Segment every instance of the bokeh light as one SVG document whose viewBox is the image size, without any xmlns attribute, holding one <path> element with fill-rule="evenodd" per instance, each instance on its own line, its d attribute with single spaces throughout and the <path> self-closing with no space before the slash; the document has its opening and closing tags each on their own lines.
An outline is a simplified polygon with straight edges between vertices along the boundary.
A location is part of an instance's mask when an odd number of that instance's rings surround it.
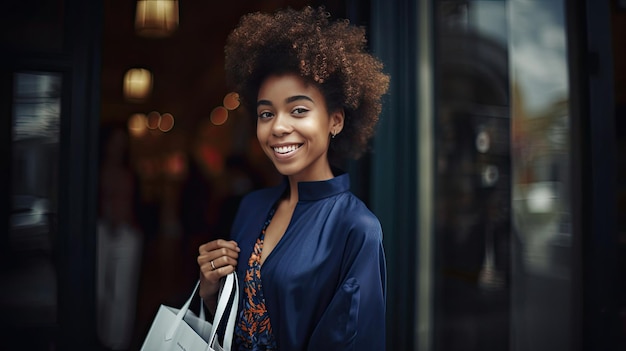
<svg viewBox="0 0 626 351">
<path fill-rule="evenodd" d="M 214 108 L 211 113 L 210 115 L 210 119 L 213 124 L 217 126 L 224 124 L 227 121 L 228 117 L 228 111 L 225 107 L 221 106 L 217 106 L 219 107 Z"/>
<path fill-rule="evenodd" d="M 147 132 L 147 128 L 146 115 L 141 113 L 137 113 L 130 116 L 127 123 L 129 134 L 135 137 L 141 137 Z"/>
<path fill-rule="evenodd" d="M 231 92 L 226 95 L 223 100 L 223 106 L 228 110 L 234 110 L 238 108 L 240 104 L 239 95 L 239 94 L 235 92 Z"/>
<path fill-rule="evenodd" d="M 149 129 L 154 130 L 158 128 L 160 123 L 161 118 L 161 114 L 160 113 L 156 111 L 152 111 L 147 115 L 146 124 L 148 128 Z"/>
<path fill-rule="evenodd" d="M 161 118 L 158 127 L 162 132 L 167 132 L 171 130 L 173 128 L 174 124 L 174 118 L 172 114 L 170 113 L 165 113 L 161 115 Z"/>
<path fill-rule="evenodd" d="M 125 72 L 123 89 L 125 98 L 130 101 L 135 102 L 141 102 L 148 98 L 152 91 L 153 79 L 152 73 L 148 70 L 143 68 L 132 68 Z"/>
</svg>

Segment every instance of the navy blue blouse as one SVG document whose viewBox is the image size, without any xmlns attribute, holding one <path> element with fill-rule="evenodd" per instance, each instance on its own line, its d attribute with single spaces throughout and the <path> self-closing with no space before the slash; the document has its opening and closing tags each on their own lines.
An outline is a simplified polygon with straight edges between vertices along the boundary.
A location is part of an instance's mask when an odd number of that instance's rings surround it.
<svg viewBox="0 0 626 351">
<path fill-rule="evenodd" d="M 261 267 L 264 297 L 279 350 L 385 350 L 385 307 L 386 275 L 381 226 L 378 220 L 361 201 L 349 191 L 349 176 L 344 173 L 329 180 L 316 182 L 302 182 L 298 184 L 299 200 L 287 230 Z M 242 200 L 234 222 L 231 236 L 241 248 L 237 270 L 239 279 L 243 279 L 252 250 L 270 210 L 287 188 L 288 182 L 284 182 L 278 186 L 252 192 Z"/>
</svg>

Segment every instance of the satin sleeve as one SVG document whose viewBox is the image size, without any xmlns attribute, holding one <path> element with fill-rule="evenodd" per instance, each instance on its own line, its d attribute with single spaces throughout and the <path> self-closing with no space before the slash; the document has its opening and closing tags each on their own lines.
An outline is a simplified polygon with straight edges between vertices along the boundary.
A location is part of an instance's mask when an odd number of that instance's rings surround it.
<svg viewBox="0 0 626 351">
<path fill-rule="evenodd" d="M 322 315 L 312 335 L 308 345 L 308 350 L 385 350 L 385 306 L 386 284 L 386 268 L 384 252 L 382 242 L 382 232 L 378 219 L 366 216 L 360 220 L 354 221 L 354 226 L 350 230 L 342 261 L 340 282 L 329 305 Z"/>
</svg>

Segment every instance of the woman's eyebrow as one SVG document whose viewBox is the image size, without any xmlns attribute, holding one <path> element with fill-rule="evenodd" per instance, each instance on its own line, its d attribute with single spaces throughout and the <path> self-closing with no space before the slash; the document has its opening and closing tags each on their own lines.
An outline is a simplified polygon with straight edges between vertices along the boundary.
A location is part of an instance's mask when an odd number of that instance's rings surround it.
<svg viewBox="0 0 626 351">
<path fill-rule="evenodd" d="M 289 97 L 284 101 L 287 103 L 291 103 L 300 100 L 306 100 L 311 102 L 315 102 L 311 98 L 305 95 L 296 95 L 294 96 Z M 272 102 L 268 100 L 259 100 L 256 105 L 257 105 L 257 107 L 264 105 L 262 106 L 273 106 Z"/>
<path fill-rule="evenodd" d="M 291 103 L 300 100 L 307 100 L 311 102 L 315 102 L 311 98 L 305 95 L 296 95 L 294 96 L 289 97 L 286 99 L 286 103 Z"/>
<path fill-rule="evenodd" d="M 272 106 L 274 105 L 270 102 L 272 101 L 266 100 L 258 100 L 256 106 L 257 104 L 257 108 L 258 107 L 262 105 Z"/>
</svg>

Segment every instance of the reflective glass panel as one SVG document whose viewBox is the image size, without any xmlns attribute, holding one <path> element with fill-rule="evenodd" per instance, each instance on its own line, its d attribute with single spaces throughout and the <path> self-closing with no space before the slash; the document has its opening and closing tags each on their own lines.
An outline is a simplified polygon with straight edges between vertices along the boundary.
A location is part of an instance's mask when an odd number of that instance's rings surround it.
<svg viewBox="0 0 626 351">
<path fill-rule="evenodd" d="M 435 312 L 437 350 L 570 350 L 572 265 L 571 260 L 570 173 L 568 65 L 563 1 L 512 0 L 508 1 L 437 1 L 436 84 L 438 88 L 436 124 L 437 187 L 435 193 L 438 301 Z"/>
<path fill-rule="evenodd" d="M 8 240 L 10 259 L 10 267 L 3 267 L 3 288 L 1 292 L 0 301 L 3 314 L 12 316 L 11 325 L 17 327 L 36 327 L 55 323 L 57 318 L 56 228 L 58 207 L 58 181 L 59 135 L 62 78 L 60 74 L 43 72 L 22 72 L 14 74 L 12 130 L 11 148 L 12 152 L 11 173 L 11 210 L 9 216 Z"/>
<path fill-rule="evenodd" d="M 570 213 L 570 146 L 568 70 L 564 2 L 555 0 L 551 1 L 511 0 L 509 6 L 512 108 L 512 216 L 514 225 L 512 245 L 513 254 L 512 269 L 512 344 L 516 350 L 571 350 L 571 288 L 572 272 L 571 253 L 572 237 Z"/>
<path fill-rule="evenodd" d="M 439 1 L 437 8 L 436 38 L 437 42 L 436 61 L 437 111 L 435 123 L 436 137 L 436 203 L 435 236 L 437 252 L 437 286 L 435 316 L 435 349 L 449 351 L 507 350 L 509 343 L 510 299 L 510 242 L 511 234 L 510 211 L 511 188 L 510 165 L 509 66 L 506 3 L 502 1 Z"/>
</svg>

